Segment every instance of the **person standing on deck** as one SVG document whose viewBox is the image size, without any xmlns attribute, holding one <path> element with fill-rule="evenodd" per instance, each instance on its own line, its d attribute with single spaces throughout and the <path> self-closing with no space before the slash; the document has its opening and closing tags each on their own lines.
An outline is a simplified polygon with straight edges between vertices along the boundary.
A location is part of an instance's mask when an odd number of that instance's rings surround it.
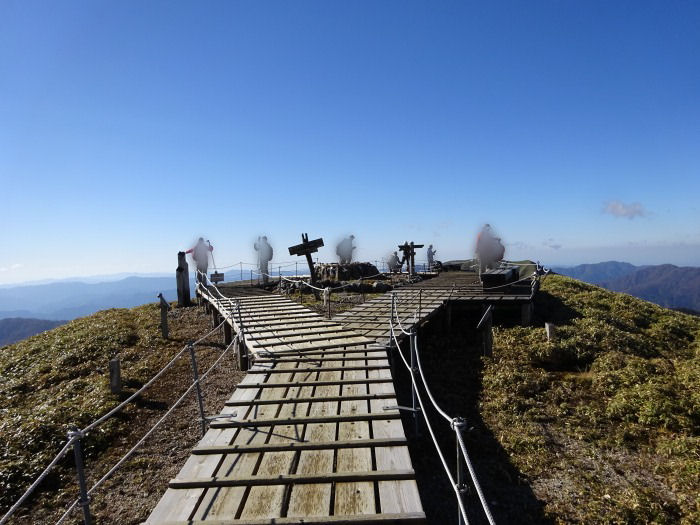
<svg viewBox="0 0 700 525">
<path fill-rule="evenodd" d="M 479 275 L 488 269 L 497 267 L 496 262 L 503 260 L 505 249 L 500 238 L 496 238 L 489 224 L 485 224 L 477 237 L 476 250 L 476 254 L 479 264 Z"/>
<path fill-rule="evenodd" d="M 184 253 L 190 254 L 197 268 L 197 274 L 196 276 L 197 282 L 201 282 L 202 284 L 206 284 L 206 277 L 208 269 L 209 255 L 213 251 L 213 247 L 208 240 L 206 243 L 201 236 L 195 245 Z"/>
<path fill-rule="evenodd" d="M 432 270 L 434 263 L 434 255 L 436 254 L 436 250 L 433 249 L 433 246 L 434 245 L 430 244 L 427 250 L 427 254 L 428 270 Z"/>
<path fill-rule="evenodd" d="M 273 249 L 269 243 L 266 236 L 258 237 L 258 241 L 254 243 L 254 247 L 258 254 L 259 271 L 262 276 L 263 284 L 267 285 L 269 277 L 269 272 L 268 263 L 273 257 Z"/>
<path fill-rule="evenodd" d="M 340 264 L 348 264 L 352 261 L 353 251 L 357 248 L 353 244 L 354 239 L 355 239 L 354 235 L 350 235 L 350 236 L 344 239 L 337 245 L 336 252 L 339 257 Z"/>
<path fill-rule="evenodd" d="M 387 261 L 387 264 L 391 273 L 400 273 L 402 268 L 403 263 L 398 256 L 397 251 L 394 251 Z"/>
</svg>

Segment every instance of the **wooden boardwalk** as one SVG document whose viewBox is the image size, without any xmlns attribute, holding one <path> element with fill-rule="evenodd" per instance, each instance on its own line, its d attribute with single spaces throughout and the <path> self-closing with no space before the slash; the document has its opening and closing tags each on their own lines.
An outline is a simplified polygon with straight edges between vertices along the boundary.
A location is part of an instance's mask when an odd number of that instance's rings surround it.
<svg viewBox="0 0 700 525">
<path fill-rule="evenodd" d="M 486 305 L 511 304 L 529 306 L 538 287 L 526 281 L 523 285 L 506 286 L 486 291 L 479 282 L 477 274 L 466 272 L 444 272 L 437 277 L 398 288 L 394 290 L 396 314 L 404 330 L 409 331 L 415 325 L 421 324 L 432 317 L 445 305 L 451 302 L 461 302 Z M 389 323 L 392 315 L 392 295 L 388 293 L 359 305 L 336 316 L 333 320 L 354 331 L 381 344 L 388 344 L 390 337 Z M 397 338 L 402 339 L 404 334 L 399 330 L 395 331 Z"/>
<path fill-rule="evenodd" d="M 236 300 L 201 290 L 215 314 L 226 318 L 235 332 L 243 332 L 246 344 L 254 357 L 254 363 L 220 414 L 230 416 L 215 420 L 145 523 L 156 524 L 225 523 L 229 524 L 424 523 L 425 519 L 398 410 L 385 408 L 397 406 L 392 376 L 385 347 L 288 299 L 263 292 L 251 297 L 241 293 Z"/>
</svg>

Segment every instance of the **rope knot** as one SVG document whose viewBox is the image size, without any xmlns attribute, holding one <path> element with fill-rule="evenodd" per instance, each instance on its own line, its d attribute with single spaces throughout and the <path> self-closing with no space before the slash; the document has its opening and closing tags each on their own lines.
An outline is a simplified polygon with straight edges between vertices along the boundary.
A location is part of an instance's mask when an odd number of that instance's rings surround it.
<svg viewBox="0 0 700 525">
<path fill-rule="evenodd" d="M 81 430 L 77 428 L 72 428 L 72 429 L 68 431 L 67 436 L 69 440 L 81 439 L 85 437 L 85 433 Z"/>
<path fill-rule="evenodd" d="M 453 430 L 458 431 L 462 431 L 467 425 L 467 423 L 465 419 L 461 417 L 456 417 L 451 420 L 450 425 L 452 429 Z"/>
</svg>

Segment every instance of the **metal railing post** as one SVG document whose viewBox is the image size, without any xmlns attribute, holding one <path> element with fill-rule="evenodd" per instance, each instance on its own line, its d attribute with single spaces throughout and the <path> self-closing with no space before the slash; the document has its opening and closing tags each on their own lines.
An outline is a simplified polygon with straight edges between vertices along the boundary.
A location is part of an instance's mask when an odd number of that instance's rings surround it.
<svg viewBox="0 0 700 525">
<path fill-rule="evenodd" d="M 84 458 L 80 439 L 84 436 L 77 428 L 74 428 L 68 432 L 68 440 L 75 439 L 73 445 L 76 469 L 80 495 L 79 498 L 79 504 L 82 508 L 84 524 L 87 525 L 92 525 L 92 519 L 89 507 L 89 497 L 86 484 L 84 466 Z"/>
<path fill-rule="evenodd" d="M 240 308 L 240 300 L 238 300 L 236 304 L 238 318 L 239 324 L 238 328 L 239 346 L 239 354 L 242 350 L 245 355 L 239 355 L 239 357 L 241 371 L 247 371 L 250 365 L 249 356 L 247 346 L 245 342 L 244 332 L 244 328 L 242 316 Z"/>
<path fill-rule="evenodd" d="M 410 362 L 411 370 L 412 374 L 416 374 L 418 370 L 416 366 L 416 357 L 415 353 L 416 345 L 416 334 L 415 327 L 413 327 L 410 334 L 409 338 L 410 348 Z M 414 419 L 417 419 L 417 400 L 415 386 L 413 380 L 411 383 L 412 405 L 413 415 Z"/>
<path fill-rule="evenodd" d="M 243 262 L 239 263 L 240 267 L 240 280 L 243 281 L 243 274 L 242 263 Z"/>
<path fill-rule="evenodd" d="M 459 497 L 461 499 L 466 491 L 464 465 L 464 461 L 462 457 L 462 453 L 458 437 L 455 434 L 456 446 L 456 481 Z M 460 417 L 456 417 L 453 422 L 454 429 L 456 434 L 461 432 L 466 426 L 466 421 Z M 458 525 L 465 525 L 465 522 L 462 516 L 459 503 L 458 504 L 457 512 L 458 518 Z M 465 511 L 466 509 L 466 503 L 465 505 Z"/>
<path fill-rule="evenodd" d="M 188 349 L 190 353 L 191 360 L 193 371 L 193 375 L 197 397 L 199 410 L 202 436 L 204 436 L 206 432 L 206 422 L 200 383 L 199 382 L 199 377 L 195 353 L 194 345 L 188 343 Z"/>
</svg>

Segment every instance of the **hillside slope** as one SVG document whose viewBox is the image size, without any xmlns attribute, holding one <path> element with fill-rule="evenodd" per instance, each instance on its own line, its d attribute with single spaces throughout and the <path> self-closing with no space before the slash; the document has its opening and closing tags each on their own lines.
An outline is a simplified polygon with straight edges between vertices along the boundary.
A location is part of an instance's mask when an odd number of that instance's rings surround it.
<svg viewBox="0 0 700 525">
<path fill-rule="evenodd" d="M 510 457 L 511 461 L 528 480 L 536 497 L 545 503 L 544 513 L 558 523 L 699 523 L 700 515 L 697 496 L 700 485 L 700 319 L 659 307 L 650 303 L 561 276 L 551 276 L 545 279 L 537 301 L 538 328 L 499 328 L 495 335 L 494 358 L 484 358 L 483 383 L 480 411 L 485 422 Z M 548 343 L 542 326 L 545 320 L 558 324 L 557 339 Z"/>
<path fill-rule="evenodd" d="M 150 304 L 130 309 L 111 309 L 72 321 L 55 329 L 3 348 L 0 354 L 0 449 L 0 516 L 15 501 L 61 448 L 70 425 L 82 427 L 104 414 L 149 379 L 189 341 L 196 340 L 211 329 L 211 319 L 196 308 L 176 308 L 169 314 L 170 340 L 162 340 L 159 328 L 160 309 L 157 305 Z M 191 395 L 105 485 L 95 493 L 90 508 L 100 523 L 138 524 L 144 520 L 200 436 L 196 400 Z M 88 435 L 84 442 L 88 483 L 93 484 L 151 427 L 183 392 L 193 378 L 189 355 L 185 353 L 170 369 L 124 411 L 106 422 Z M 71 453 L 41 486 L 37 494 L 11 523 L 54 523 L 76 495 L 75 474 Z M 223 360 L 203 385 L 205 408 L 209 414 L 219 411 L 241 374 L 234 371 L 232 358 Z M 195 349 L 201 372 L 210 366 L 223 349 L 220 334 L 216 333 Z M 124 389 L 121 398 L 110 393 L 108 381 L 108 360 L 120 356 Z"/>
<path fill-rule="evenodd" d="M 6 318 L 0 320 L 0 347 L 16 342 L 44 331 L 52 329 L 65 323 L 65 321 L 56 321 L 39 319 L 25 318 Z"/>
</svg>

